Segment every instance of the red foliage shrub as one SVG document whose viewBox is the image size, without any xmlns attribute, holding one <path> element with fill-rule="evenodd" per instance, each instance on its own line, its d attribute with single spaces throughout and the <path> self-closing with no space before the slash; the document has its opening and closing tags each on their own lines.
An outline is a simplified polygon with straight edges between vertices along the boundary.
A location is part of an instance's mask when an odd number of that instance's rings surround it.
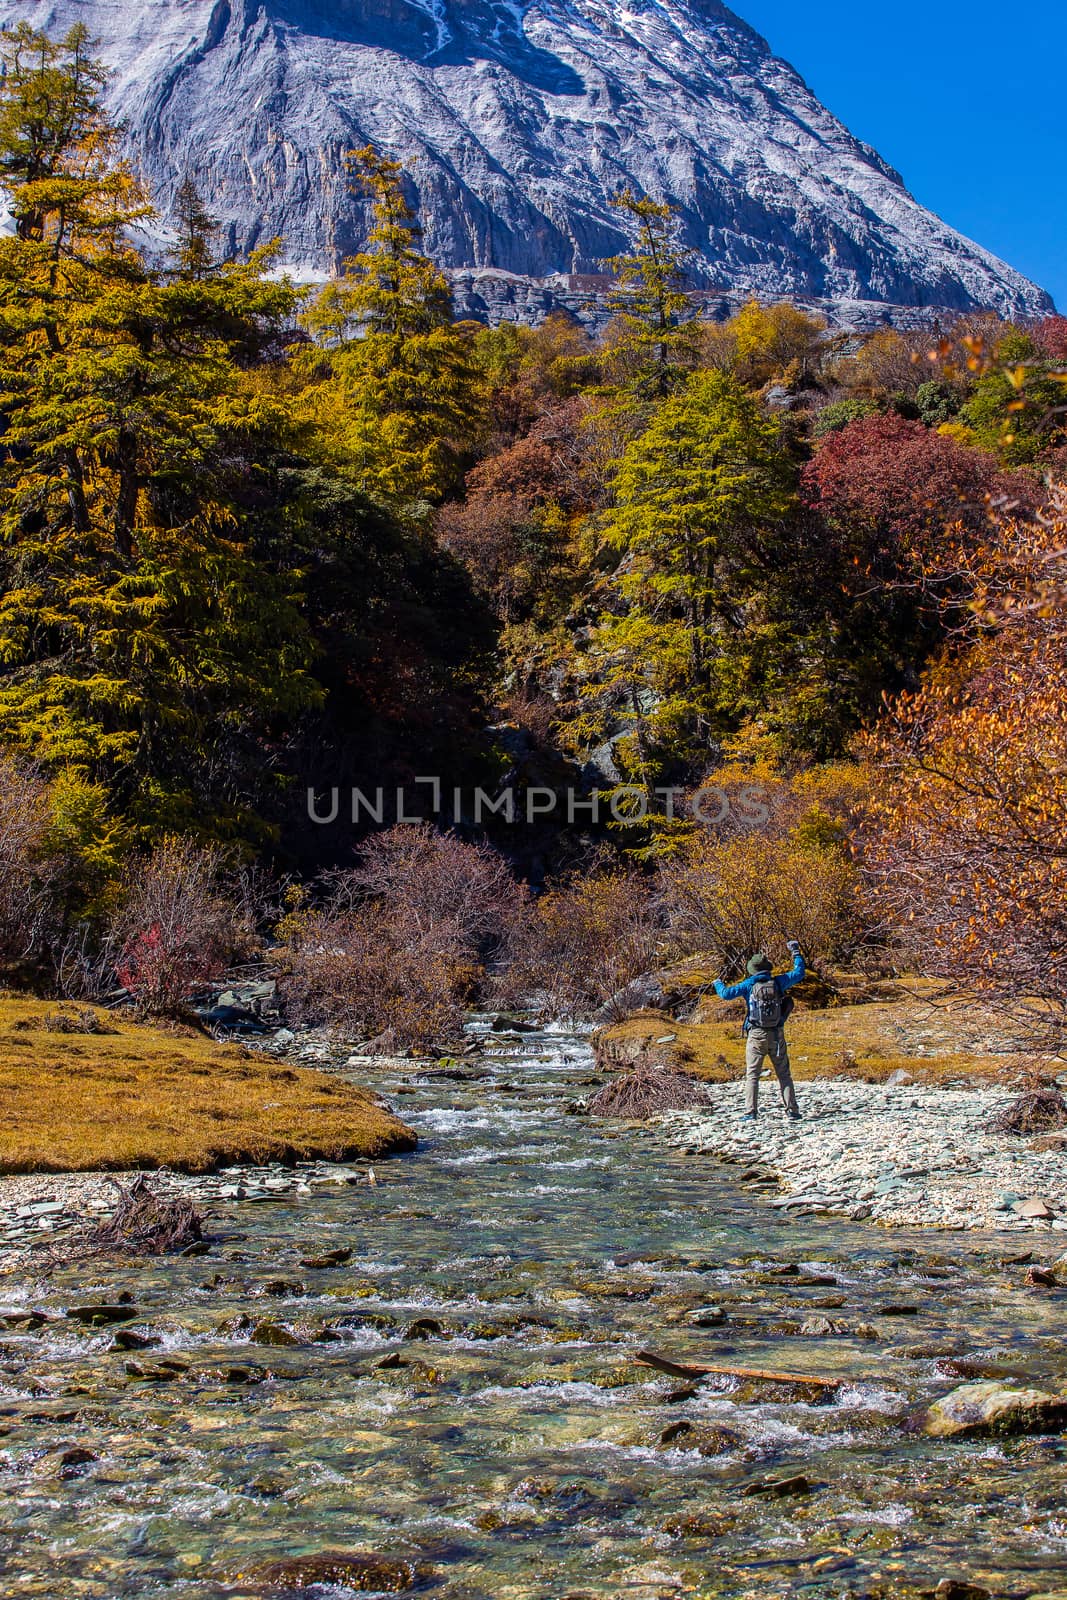
<svg viewBox="0 0 1067 1600">
<path fill-rule="evenodd" d="M 436 518 L 436 533 L 443 547 L 467 569 L 478 592 L 486 597 L 501 620 L 510 621 L 528 609 L 538 594 L 542 572 L 550 559 L 551 545 L 533 503 L 517 494 L 484 495 L 443 507 Z"/>
<path fill-rule="evenodd" d="M 467 568 L 478 590 L 491 599 L 498 614 L 507 622 L 536 602 L 548 575 L 561 559 L 566 541 L 568 516 L 588 503 L 593 491 L 586 468 L 587 441 L 581 424 L 589 406 L 576 397 L 559 405 L 535 423 L 526 437 L 480 462 L 468 475 L 466 500 L 443 507 L 436 518 L 436 533 L 443 547 Z"/>
<path fill-rule="evenodd" d="M 1002 473 L 993 458 L 895 414 L 859 419 L 828 438 L 801 474 L 804 500 L 832 526 L 865 543 L 872 565 L 919 569 L 937 568 L 947 555 L 946 529 L 958 528 L 968 540 L 988 526 L 991 506 L 1008 500 L 1030 507 L 1038 497 L 1038 484 L 1023 473 Z"/>
<path fill-rule="evenodd" d="M 585 488 L 581 473 L 583 451 L 582 427 L 589 405 L 584 399 L 575 397 L 557 406 L 535 422 L 526 436 L 508 448 L 488 457 L 473 468 L 467 479 L 467 499 L 511 493 L 533 503 L 552 498 L 571 509 L 585 500 Z"/>
<path fill-rule="evenodd" d="M 974 584 L 978 614 L 995 619 L 962 654 L 950 656 L 929 673 L 920 694 L 906 697 L 888 713 L 866 751 L 878 778 L 867 824 L 862 860 L 866 874 L 897 922 L 919 968 L 1018 1003 L 1036 996 L 1061 1027 L 1067 1025 L 1067 718 L 1067 515 L 1059 515 L 1021 528 L 1008 521 L 984 558 Z"/>
<path fill-rule="evenodd" d="M 1044 318 L 1033 330 L 1034 341 L 1045 358 L 1060 367 L 1067 366 L 1067 317 L 1056 315 Z"/>
<path fill-rule="evenodd" d="M 110 925 L 106 947 L 113 972 L 130 994 L 137 1011 L 145 1015 L 179 1015 L 196 987 L 220 975 L 232 960 L 249 949 L 254 936 L 240 901 L 222 887 L 223 857 L 219 848 L 201 846 L 189 839 L 170 836 L 130 873 L 122 906 Z"/>
</svg>

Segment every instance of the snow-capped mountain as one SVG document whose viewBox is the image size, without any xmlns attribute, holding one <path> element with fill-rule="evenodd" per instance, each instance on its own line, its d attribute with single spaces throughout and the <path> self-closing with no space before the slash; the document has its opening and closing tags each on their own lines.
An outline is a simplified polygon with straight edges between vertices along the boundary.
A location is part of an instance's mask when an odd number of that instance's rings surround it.
<svg viewBox="0 0 1067 1600">
<path fill-rule="evenodd" d="M 346 182 L 344 152 L 369 143 L 408 164 L 430 254 L 453 273 L 461 304 L 493 314 L 580 298 L 595 285 L 580 281 L 628 243 L 610 197 L 626 185 L 679 206 L 696 283 L 724 298 L 797 296 L 833 302 L 844 320 L 868 321 L 883 308 L 993 308 L 1010 315 L 1040 314 L 1052 305 L 1044 291 L 921 207 L 876 152 L 853 137 L 757 33 L 716 0 L 29 0 L 0 4 L 5 27 L 22 17 L 53 34 L 85 22 L 113 72 L 112 107 L 126 125 L 129 151 L 164 211 L 179 182 L 190 173 L 237 253 L 280 234 L 287 263 L 302 277 L 326 276 L 362 242 L 368 212 Z"/>
</svg>

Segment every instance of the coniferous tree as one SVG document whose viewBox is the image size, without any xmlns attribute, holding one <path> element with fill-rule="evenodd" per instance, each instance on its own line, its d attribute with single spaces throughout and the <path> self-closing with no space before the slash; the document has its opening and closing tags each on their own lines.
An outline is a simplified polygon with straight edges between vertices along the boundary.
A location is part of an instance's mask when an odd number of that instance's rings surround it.
<svg viewBox="0 0 1067 1600">
<path fill-rule="evenodd" d="M 605 263 L 617 280 L 607 303 L 616 316 L 613 345 L 617 365 L 621 368 L 624 387 L 639 401 L 659 400 L 680 386 L 693 362 L 693 329 L 690 325 L 691 301 L 684 287 L 684 266 L 691 252 L 678 244 L 675 209 L 626 189 L 612 199 L 613 207 L 624 213 L 634 233 L 634 250 L 608 259 Z"/>
<path fill-rule="evenodd" d="M 0 164 L 16 221 L 15 237 L 0 241 L 0 406 L 7 448 L 0 466 L 4 552 L 0 570 L 0 736 L 49 764 L 107 783 L 120 804 L 141 824 L 229 826 L 248 809 L 254 788 L 250 732 L 310 698 L 308 635 L 290 598 L 292 574 L 259 560 L 236 493 L 237 459 L 284 427 L 284 412 L 251 384 L 242 364 L 259 336 L 292 311 L 293 290 L 263 279 L 264 255 L 201 280 L 153 273 L 128 237 L 127 226 L 150 211 L 131 174 L 116 157 L 116 134 L 98 102 L 103 77 L 80 27 L 58 45 L 22 26 L 3 37 L 5 76 L 0 87 Z"/>
<path fill-rule="evenodd" d="M 177 237 L 174 259 L 174 269 L 177 274 L 195 280 L 207 276 L 217 265 L 213 250 L 213 243 L 219 229 L 218 222 L 206 209 L 193 179 L 186 175 L 176 193 L 174 209 Z"/>
<path fill-rule="evenodd" d="M 618 564 L 607 586 L 610 604 L 594 634 L 587 662 L 587 698 L 621 708 L 633 729 L 620 752 L 630 777 L 647 786 L 670 762 L 700 763 L 715 736 L 730 727 L 730 702 L 740 689 L 737 650 L 745 600 L 769 586 L 770 574 L 759 549 L 760 534 L 786 515 L 792 505 L 791 472 L 774 423 L 762 416 L 757 401 L 727 374 L 703 371 L 658 408 L 650 426 L 627 446 L 614 474 L 614 506 L 603 516 L 601 540 Z"/>
<path fill-rule="evenodd" d="M 450 293 L 446 278 L 417 248 L 419 232 L 415 213 L 403 194 L 400 164 L 386 160 L 368 146 L 351 157 L 357 185 L 372 198 L 374 219 L 366 250 L 346 260 L 344 276 L 324 289 L 307 314 L 307 326 L 324 349 L 308 362 L 318 379 L 307 395 L 307 410 L 316 424 L 335 439 L 335 459 L 364 491 L 394 507 L 436 501 L 458 482 L 461 453 L 478 426 L 481 407 L 480 380 L 469 343 L 452 323 Z"/>
</svg>

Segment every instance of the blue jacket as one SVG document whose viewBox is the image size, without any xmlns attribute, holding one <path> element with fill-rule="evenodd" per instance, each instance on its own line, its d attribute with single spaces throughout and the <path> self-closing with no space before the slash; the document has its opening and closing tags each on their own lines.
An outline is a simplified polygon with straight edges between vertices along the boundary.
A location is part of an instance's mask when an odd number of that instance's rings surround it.
<svg viewBox="0 0 1067 1600">
<path fill-rule="evenodd" d="M 737 984 L 727 986 L 719 980 L 714 980 L 715 993 L 722 999 L 731 1000 L 744 997 L 746 1004 L 746 1018 L 743 1031 L 747 1032 L 752 1023 L 748 1013 L 749 997 L 753 988 L 758 982 L 766 981 L 766 975 L 749 976 Z M 776 975 L 773 979 L 780 995 L 784 994 L 804 979 L 806 972 L 806 967 L 802 956 L 798 953 L 795 957 L 792 969 L 787 973 Z"/>
</svg>

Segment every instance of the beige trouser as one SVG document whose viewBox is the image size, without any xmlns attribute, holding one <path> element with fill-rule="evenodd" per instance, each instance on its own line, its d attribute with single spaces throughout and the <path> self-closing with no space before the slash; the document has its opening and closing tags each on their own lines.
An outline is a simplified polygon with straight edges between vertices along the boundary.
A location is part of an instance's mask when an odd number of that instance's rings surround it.
<svg viewBox="0 0 1067 1600">
<path fill-rule="evenodd" d="M 745 1103 L 747 1113 L 756 1114 L 758 1106 L 759 1081 L 765 1057 L 769 1057 L 777 1077 L 782 1102 L 787 1111 L 798 1111 L 783 1026 L 772 1029 L 751 1028 L 747 1034 Z"/>
</svg>

